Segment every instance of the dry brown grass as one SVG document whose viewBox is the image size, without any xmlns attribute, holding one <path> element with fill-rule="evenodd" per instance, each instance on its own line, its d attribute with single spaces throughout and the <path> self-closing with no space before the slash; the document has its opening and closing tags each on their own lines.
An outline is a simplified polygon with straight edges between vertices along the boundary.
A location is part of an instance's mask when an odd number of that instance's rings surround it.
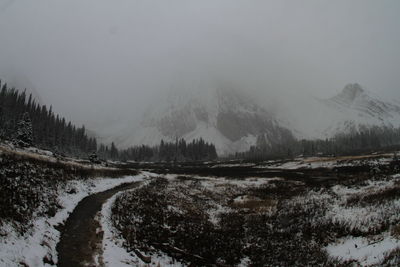
<svg viewBox="0 0 400 267">
<path fill-rule="evenodd" d="M 275 209 L 278 203 L 278 201 L 277 200 L 268 198 L 269 199 L 262 199 L 253 198 L 239 202 L 233 202 L 231 205 L 232 208 L 243 209 L 248 209 L 255 212 L 260 212 L 271 211 Z"/>
<path fill-rule="evenodd" d="M 60 169 L 64 170 L 67 174 L 72 174 L 77 177 L 119 177 L 129 175 L 136 175 L 138 171 L 131 169 L 127 168 L 107 167 L 99 165 L 94 165 L 90 163 L 85 163 L 77 162 L 77 160 L 72 158 L 58 159 L 53 156 L 42 155 L 34 152 L 16 149 L 0 144 L 0 155 L 6 155 L 15 159 L 16 162 L 29 162 L 36 165 L 60 170 Z"/>
<path fill-rule="evenodd" d="M 367 159 L 382 158 L 391 158 L 393 157 L 393 153 L 384 153 L 380 154 L 361 155 L 357 156 L 347 156 L 329 157 L 313 158 L 304 160 L 305 163 L 326 162 L 334 161 L 353 160 Z"/>
</svg>

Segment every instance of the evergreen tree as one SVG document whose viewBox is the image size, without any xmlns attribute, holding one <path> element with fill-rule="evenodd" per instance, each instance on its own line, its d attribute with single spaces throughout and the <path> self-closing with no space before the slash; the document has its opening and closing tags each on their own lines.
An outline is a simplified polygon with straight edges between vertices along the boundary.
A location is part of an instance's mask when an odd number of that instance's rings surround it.
<svg viewBox="0 0 400 267">
<path fill-rule="evenodd" d="M 86 133 L 84 126 L 77 128 L 70 122 L 67 123 L 64 118 L 54 114 L 52 107 L 48 108 L 44 105 L 40 106 L 30 94 L 28 98 L 25 91 L 19 92 L 13 88 L 9 89 L 6 83 L 2 85 L 0 80 L 0 139 L 5 140 L 15 140 L 23 146 L 30 145 L 34 145 L 41 148 L 55 151 L 72 156 L 84 156 L 93 151 L 97 150 L 97 141 L 93 138 L 89 138 Z"/>
<path fill-rule="evenodd" d="M 15 139 L 15 144 L 22 147 L 27 147 L 32 145 L 33 141 L 32 123 L 30 119 L 28 112 L 24 113 L 21 119 L 18 123 L 17 125 L 17 129 Z"/>
<path fill-rule="evenodd" d="M 115 145 L 114 142 L 112 142 L 110 151 L 110 155 L 111 159 L 115 160 L 118 159 L 118 150 Z"/>
</svg>

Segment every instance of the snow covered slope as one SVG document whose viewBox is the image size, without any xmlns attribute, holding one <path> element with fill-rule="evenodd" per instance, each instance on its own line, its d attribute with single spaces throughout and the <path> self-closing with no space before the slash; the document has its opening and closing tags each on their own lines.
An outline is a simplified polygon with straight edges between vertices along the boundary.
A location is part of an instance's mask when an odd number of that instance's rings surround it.
<svg viewBox="0 0 400 267">
<path fill-rule="evenodd" d="M 291 122 L 289 128 L 294 132 L 297 137 L 310 139 L 315 138 L 328 138 L 340 133 L 348 133 L 375 126 L 382 127 L 400 127 L 400 104 L 383 99 L 364 89 L 359 84 L 355 83 L 346 85 L 340 93 L 328 99 L 316 99 L 308 100 L 307 104 L 302 106 L 302 112 L 292 112 L 287 119 Z"/>
<path fill-rule="evenodd" d="M 340 113 L 341 117 L 340 120 L 325 130 L 327 135 L 331 135 L 340 132 L 347 132 L 356 131 L 362 128 L 375 126 L 384 127 L 396 127 L 400 126 L 400 105 L 383 100 L 362 88 L 358 83 L 346 85 L 342 92 L 331 98 L 323 101 L 324 103 L 335 111 Z"/>
<path fill-rule="evenodd" d="M 183 138 L 188 141 L 192 140 L 196 138 L 201 138 L 216 145 L 217 151 L 219 155 L 247 150 L 256 143 L 257 136 L 261 134 L 265 134 L 268 142 L 279 142 L 287 138 L 291 138 L 291 132 L 280 126 L 278 121 L 269 113 L 264 109 L 259 106 L 248 96 L 231 89 L 220 89 L 205 90 L 197 93 L 192 92 L 190 93 L 176 92 L 171 94 L 163 101 L 155 106 L 150 108 L 144 115 L 140 125 L 134 133 L 126 136 L 125 138 L 120 137 L 120 146 L 130 146 L 136 144 L 143 144 L 154 145 L 159 143 L 161 139 L 172 141 L 178 138 Z"/>
</svg>

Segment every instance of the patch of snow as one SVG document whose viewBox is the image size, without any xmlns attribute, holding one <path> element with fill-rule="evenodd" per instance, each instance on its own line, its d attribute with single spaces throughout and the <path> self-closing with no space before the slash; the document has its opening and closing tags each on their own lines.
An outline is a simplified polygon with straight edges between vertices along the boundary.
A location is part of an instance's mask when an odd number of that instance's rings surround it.
<svg viewBox="0 0 400 267">
<path fill-rule="evenodd" d="M 366 232 L 384 223 L 391 222 L 396 222 L 400 217 L 400 200 L 396 199 L 387 201 L 383 203 L 377 203 L 373 205 L 364 206 L 356 205 L 347 205 L 347 200 L 355 196 L 365 196 L 381 192 L 388 189 L 393 188 L 398 181 L 400 175 L 392 175 L 391 180 L 375 181 L 368 181 L 366 185 L 357 188 L 338 185 L 331 187 L 332 191 L 339 197 L 336 199 L 332 197 L 331 202 L 327 207 L 325 217 L 333 222 L 343 224 L 352 229 L 356 229 L 360 231 Z"/>
<path fill-rule="evenodd" d="M 102 229 L 104 232 L 102 249 L 103 247 L 103 253 L 102 257 L 103 259 L 103 263 L 107 266 L 129 266 L 138 265 L 140 260 L 133 254 L 128 252 L 127 250 L 123 248 L 123 244 L 124 240 L 118 237 L 112 225 L 111 216 L 112 212 L 111 211 L 112 205 L 115 201 L 115 199 L 122 193 L 118 193 L 112 197 L 105 203 L 103 205 L 101 212 L 101 219 L 100 221 Z"/>
<path fill-rule="evenodd" d="M 229 207 L 223 206 L 222 205 L 217 203 L 213 203 L 213 207 L 207 210 L 206 211 L 209 216 L 209 221 L 215 225 L 218 225 L 220 220 L 220 214 L 227 213 L 228 213 L 232 211 Z"/>
<path fill-rule="evenodd" d="M 242 261 L 236 266 L 239 267 L 247 267 L 251 265 L 251 260 L 247 257 L 244 258 L 240 260 Z"/>
<path fill-rule="evenodd" d="M 400 200 L 394 200 L 379 206 L 380 207 L 375 206 L 375 205 L 364 207 L 355 206 L 349 207 L 342 205 L 335 204 L 328 208 L 327 207 L 326 218 L 334 223 L 342 224 L 352 229 L 356 229 L 363 232 L 367 232 L 371 229 L 377 228 L 384 223 L 397 221 L 400 217 Z"/>
<path fill-rule="evenodd" d="M 253 196 L 245 195 L 241 195 L 243 196 L 239 196 L 234 199 L 233 198 L 233 202 L 237 204 L 241 204 L 251 201 L 261 201 L 261 199 Z"/>
<path fill-rule="evenodd" d="M 337 195 L 346 199 L 356 194 L 363 194 L 377 192 L 381 190 L 389 189 L 389 188 L 393 187 L 400 177 L 396 176 L 392 176 L 392 179 L 388 181 L 384 180 L 384 181 L 379 180 L 377 181 L 373 181 L 369 180 L 366 182 L 367 184 L 361 187 L 349 187 L 341 185 L 336 185 L 332 187 L 331 188 L 333 192 Z"/>
<path fill-rule="evenodd" d="M 350 157 L 300 157 L 290 161 L 284 162 L 266 162 L 266 164 L 257 166 L 259 168 L 272 168 L 289 169 L 291 170 L 303 168 L 313 169 L 320 168 L 328 168 L 330 169 L 336 167 L 361 166 L 361 165 L 378 166 L 384 164 L 388 164 L 392 159 L 392 154 L 381 154 L 379 158 L 373 157 L 378 155 L 370 155 Z"/>
<path fill-rule="evenodd" d="M 49 156 L 47 157 L 52 157 L 54 156 L 53 152 L 47 150 L 43 150 L 35 147 L 29 147 L 25 149 L 27 150 L 25 151 L 33 152 L 31 153 L 36 153 L 42 155 Z"/>
<path fill-rule="evenodd" d="M 344 261 L 349 260 L 356 260 L 363 266 L 368 266 L 380 263 L 384 259 L 385 255 L 395 249 L 400 247 L 400 240 L 392 237 L 388 234 L 383 235 L 378 237 L 370 238 L 358 237 L 350 237 L 341 239 L 338 243 L 327 245 L 326 250 L 331 257 L 334 257 Z"/>
</svg>

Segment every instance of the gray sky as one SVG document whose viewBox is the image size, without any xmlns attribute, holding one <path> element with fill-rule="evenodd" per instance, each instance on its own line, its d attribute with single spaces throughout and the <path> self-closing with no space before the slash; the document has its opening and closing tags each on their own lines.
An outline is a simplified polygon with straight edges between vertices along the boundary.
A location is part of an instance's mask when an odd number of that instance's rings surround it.
<svg viewBox="0 0 400 267">
<path fill-rule="evenodd" d="M 99 123 L 117 121 L 129 121 L 137 116 L 155 94 L 177 87 L 196 88 L 198 84 L 228 82 L 243 90 L 255 92 L 269 100 L 278 96 L 293 97 L 293 93 L 305 93 L 320 97 L 329 97 L 336 93 L 348 83 L 358 82 L 370 90 L 388 97 L 400 97 L 400 1 L 350 0 L 333 1 L 327 0 L 304 1 L 228 0 L 117 0 L 0 0 L 0 76 L 19 82 L 18 86 L 33 87 L 46 104 L 53 104 L 54 110 L 72 120 L 95 127 Z"/>
</svg>

